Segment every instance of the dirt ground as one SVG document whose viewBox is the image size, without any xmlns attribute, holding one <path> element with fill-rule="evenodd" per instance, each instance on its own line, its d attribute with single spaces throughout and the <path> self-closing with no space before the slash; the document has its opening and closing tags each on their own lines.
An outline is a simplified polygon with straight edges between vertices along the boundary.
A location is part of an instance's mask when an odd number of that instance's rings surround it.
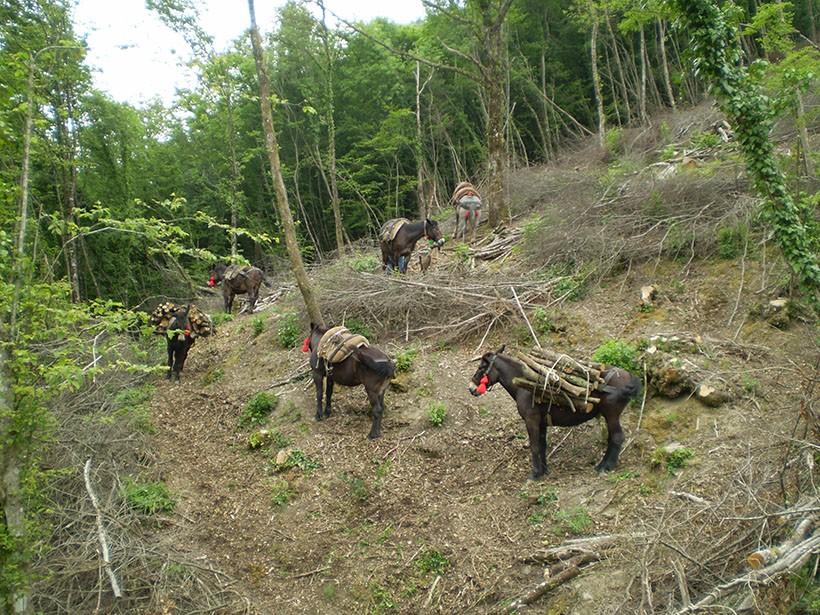
<svg viewBox="0 0 820 615">
<path fill-rule="evenodd" d="M 160 531 L 158 540 L 227 574 L 254 613 L 496 612 L 544 579 L 544 567 L 529 558 L 545 548 L 579 536 L 614 535 L 626 537 L 607 556 L 520 613 L 581 614 L 632 613 L 641 597 L 640 568 L 653 555 L 630 536 L 662 536 L 686 556 L 702 540 L 723 540 L 732 523 L 707 511 L 697 499 L 747 513 L 763 502 L 766 493 L 756 489 L 754 503 L 738 485 L 764 484 L 782 464 L 784 443 L 791 438 L 802 390 L 790 375 L 810 372 L 817 361 L 810 325 L 798 322 L 783 331 L 746 315 L 758 298 L 751 287 L 759 271 L 750 262 L 739 315 L 732 319 L 739 282 L 735 262 L 695 262 L 684 279 L 679 262 L 649 263 L 590 291 L 580 300 L 563 304 L 559 312 L 572 326 L 541 339 L 544 344 L 584 358 L 610 337 L 638 341 L 656 333 L 702 335 L 702 351 L 685 356 L 733 389 L 732 401 L 712 409 L 692 399 L 639 398 L 623 413 L 627 442 L 616 473 L 600 477 L 593 471 L 604 450 L 605 428 L 597 419 L 573 429 L 551 429 L 548 478 L 536 483 L 526 480 L 530 468 L 526 432 L 510 397 L 499 387 L 477 400 L 466 391 L 480 336 L 445 345 L 434 339 L 375 339 L 391 356 L 411 345 L 420 351 L 411 369 L 387 395 L 382 438 L 368 441 L 370 421 L 364 389 L 335 388 L 332 417 L 315 423 L 313 383 L 308 379 L 272 389 L 280 399 L 266 426 L 276 430 L 318 467 L 276 471 L 276 446 L 251 451 L 246 443 L 251 430 L 239 428 L 239 413 L 252 395 L 303 369 L 306 359 L 298 347 L 284 351 L 275 341 L 280 311 L 272 309 L 222 325 L 214 338 L 200 340 L 191 351 L 181 384 L 160 382 L 152 403 L 159 474 L 179 499 L 174 524 Z M 657 447 L 677 441 L 695 454 L 677 474 L 651 464 Z M 655 582 L 653 610 L 663 612 L 679 599 L 663 568 Z M 519 326 L 492 331 L 481 351 L 506 343 L 524 343 Z M 653 312 L 639 310 L 640 285 L 656 283 L 661 296 Z M 734 555 L 709 567 L 729 579 L 742 563 Z M 432 426 L 427 413 L 434 402 L 446 405 L 446 419 L 441 427 Z M 707 589 L 709 577 L 689 588 L 694 597 Z M 265 331 L 255 336 L 252 319 L 263 318 Z M 290 495 L 286 504 L 272 501 L 284 490 Z M 687 570 L 699 563 L 679 558 Z"/>
</svg>

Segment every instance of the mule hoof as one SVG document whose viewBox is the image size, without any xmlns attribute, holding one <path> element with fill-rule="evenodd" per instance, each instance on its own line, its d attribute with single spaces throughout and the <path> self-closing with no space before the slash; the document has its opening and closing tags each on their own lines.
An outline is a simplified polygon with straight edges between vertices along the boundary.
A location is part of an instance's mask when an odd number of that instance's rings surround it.
<svg viewBox="0 0 820 615">
<path fill-rule="evenodd" d="M 540 474 L 536 474 L 535 472 L 531 472 L 527 480 L 530 481 L 537 482 L 542 480 L 546 477 L 546 473 Z"/>
<path fill-rule="evenodd" d="M 323 417 L 321 414 L 316 414 L 315 416 L 315 420 L 318 422 L 322 421 Z"/>
<path fill-rule="evenodd" d="M 615 469 L 615 466 L 612 464 L 601 463 L 596 466 L 595 470 L 599 475 L 603 475 L 612 471 Z"/>
<path fill-rule="evenodd" d="M 373 433 L 375 432 L 370 432 L 368 435 L 368 439 L 372 440 L 377 439 L 380 437 L 380 433 L 379 432 Z"/>
</svg>

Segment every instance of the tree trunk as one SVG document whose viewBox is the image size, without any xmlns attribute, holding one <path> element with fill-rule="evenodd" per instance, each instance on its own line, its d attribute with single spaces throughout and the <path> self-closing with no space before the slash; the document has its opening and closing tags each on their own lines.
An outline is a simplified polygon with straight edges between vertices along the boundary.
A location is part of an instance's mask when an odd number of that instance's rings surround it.
<svg viewBox="0 0 820 615">
<path fill-rule="evenodd" d="M 324 67 L 325 71 L 327 104 L 326 109 L 326 121 L 328 129 L 328 146 L 329 178 L 331 205 L 335 226 L 335 235 L 338 255 L 343 256 L 345 247 L 338 189 L 335 132 L 334 82 L 333 77 L 334 65 L 330 47 L 329 32 L 326 23 L 326 12 L 323 0 L 317 0 L 322 13 L 322 37 L 326 63 Z"/>
<path fill-rule="evenodd" d="M 811 39 L 814 43 L 818 43 L 817 25 L 815 19 L 814 4 L 816 0 L 806 0 L 807 14 L 809 19 L 810 25 L 810 35 Z"/>
<path fill-rule="evenodd" d="M 24 548 L 23 542 L 26 534 L 25 512 L 21 490 L 20 463 L 20 452 L 13 441 L 8 442 L 10 423 L 15 410 L 14 395 L 12 388 L 12 377 L 8 368 L 8 356 L 5 344 L 0 344 L 0 410 L 0 418 L 0 436 L 3 440 L 0 459 L 0 505 L 2 505 L 3 523 L 22 567 L 26 569 L 26 560 L 23 554 Z M 33 613 L 28 588 L 17 588 L 15 595 L 0 598 L 0 604 L 6 613 L 10 602 L 13 613 L 20 614 Z"/>
<path fill-rule="evenodd" d="M 278 144 L 272 118 L 270 85 L 264 60 L 262 44 L 255 18 L 254 0 L 248 0 L 248 4 L 251 26 L 250 34 L 257 74 L 261 112 L 266 146 L 276 193 L 276 205 L 282 225 L 292 269 L 307 309 L 311 321 L 317 324 L 325 324 L 314 294 L 303 263 L 296 236 L 296 232 L 281 171 Z"/>
<path fill-rule="evenodd" d="M 814 176 L 811 154 L 811 147 L 806 124 L 806 118 L 804 105 L 802 96 L 799 92 L 796 94 L 797 102 L 797 121 L 798 133 L 801 145 L 801 156 L 806 177 L 810 178 Z"/>
<path fill-rule="evenodd" d="M 235 134 L 233 110 L 233 105 L 230 92 L 226 86 L 224 93 L 226 102 L 227 118 L 226 126 L 230 159 L 231 167 L 231 184 L 230 197 L 231 229 L 230 238 L 231 262 L 236 264 L 238 253 L 236 229 L 238 225 L 239 190 L 240 188 L 241 176 L 236 153 Z"/>
<path fill-rule="evenodd" d="M 627 124 L 631 119 L 632 115 L 629 97 L 629 92 L 626 83 L 626 78 L 624 69 L 621 60 L 619 48 L 617 39 L 612 28 L 608 12 L 606 14 L 606 22 L 609 34 L 612 41 L 613 53 L 619 78 L 618 83 L 625 106 L 627 118 Z"/>
<path fill-rule="evenodd" d="M 427 198 L 425 186 L 427 179 L 426 167 L 424 158 L 422 133 L 421 112 L 421 95 L 424 87 L 421 83 L 420 76 L 420 62 L 417 60 L 415 73 L 416 91 L 416 108 L 415 112 L 416 128 L 416 138 L 415 153 L 417 172 L 417 202 L 419 217 L 421 219 L 426 219 L 427 215 Z"/>
<path fill-rule="evenodd" d="M 599 27 L 599 20 L 594 14 L 591 19 L 593 19 L 591 37 L 591 63 L 593 83 L 598 117 L 598 139 L 600 148 L 603 152 L 605 148 L 605 143 L 606 121 L 604 112 L 603 97 L 597 59 L 597 43 Z"/>
<path fill-rule="evenodd" d="M 487 109 L 488 113 L 487 124 L 488 146 L 488 182 L 489 222 L 491 226 L 505 223 L 509 216 L 509 209 L 505 199 L 506 171 L 507 166 L 505 159 L 506 150 L 504 121 L 505 117 L 504 88 L 503 81 L 491 79 L 484 82 L 487 95 Z"/>
<path fill-rule="evenodd" d="M 639 98 L 640 110 L 640 120 L 642 124 L 648 123 L 648 118 L 646 106 L 647 75 L 646 54 L 645 50 L 646 46 L 644 29 L 642 26 L 639 31 L 640 49 L 640 63 L 641 67 L 640 84 L 640 94 Z"/>
<path fill-rule="evenodd" d="M 668 64 L 665 41 L 666 35 L 664 23 L 659 17 L 657 21 L 659 29 L 659 44 L 665 85 L 667 97 L 672 108 L 676 109 L 676 103 L 671 81 Z"/>
</svg>

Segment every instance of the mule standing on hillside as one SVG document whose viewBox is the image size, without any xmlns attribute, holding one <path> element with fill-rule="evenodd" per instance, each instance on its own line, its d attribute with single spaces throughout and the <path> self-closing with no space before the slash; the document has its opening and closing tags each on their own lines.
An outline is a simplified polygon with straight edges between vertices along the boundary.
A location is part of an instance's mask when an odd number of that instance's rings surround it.
<svg viewBox="0 0 820 615">
<path fill-rule="evenodd" d="M 595 392 L 601 399 L 590 412 L 574 412 L 554 404 L 534 402 L 532 391 L 513 385 L 513 378 L 524 376 L 523 364 L 509 356 L 503 354 L 504 345 L 497 351 L 483 354 L 479 367 L 472 378 L 471 393 L 476 396 L 484 394 L 488 388 L 499 382 L 516 403 L 519 414 L 526 423 L 532 460 L 531 480 L 537 480 L 547 474 L 546 445 L 547 425 L 568 427 L 580 424 L 600 415 L 605 418 L 608 431 L 608 446 L 602 461 L 595 467 L 599 473 L 611 471 L 616 467 L 624 438 L 620 422 L 621 413 L 629 401 L 641 391 L 641 380 L 621 368 L 609 367 L 601 374 L 606 384 L 604 389 Z"/>
<path fill-rule="evenodd" d="M 316 392 L 317 408 L 315 417 L 317 421 L 322 421 L 322 399 L 323 379 L 327 379 L 324 417 L 329 417 L 331 413 L 331 400 L 334 382 L 346 386 L 364 385 L 372 409 L 372 425 L 368 438 L 372 439 L 379 438 L 381 431 L 381 423 L 384 410 L 384 394 L 395 372 L 395 365 L 387 355 L 378 349 L 370 346 L 357 347 L 344 360 L 330 363 L 318 355 L 320 342 L 329 328 L 310 323 L 310 335 L 305 339 L 302 350 L 310 353 L 310 361 Z"/>
<path fill-rule="evenodd" d="M 468 182 L 461 182 L 456 187 L 453 194 L 452 201 L 455 205 L 456 215 L 456 227 L 454 239 L 461 237 L 461 241 L 465 241 L 468 229 L 469 228 L 471 238 L 469 243 L 474 243 L 481 210 L 482 202 L 479 194 L 472 184 Z"/>
<path fill-rule="evenodd" d="M 261 269 L 251 266 L 228 265 L 224 263 L 217 263 L 211 271 L 208 285 L 212 287 L 221 282 L 225 312 L 231 313 L 235 295 L 247 293 L 248 297 L 246 310 L 252 314 L 258 297 L 260 286 L 265 279 L 264 273 Z"/>
<path fill-rule="evenodd" d="M 383 265 L 383 269 L 389 272 L 396 268 L 402 273 L 406 273 L 410 256 L 418 241 L 423 237 L 435 242 L 435 246 L 439 248 L 445 243 L 437 222 L 428 218 L 412 222 L 401 218 L 388 220 L 382 227 L 379 234 Z"/>
<path fill-rule="evenodd" d="M 168 381 L 174 378 L 178 383 L 189 349 L 195 344 L 195 338 L 192 334 L 191 324 L 187 318 L 192 305 L 190 304 L 174 313 L 169 322 L 165 333 L 166 337 L 169 369 L 167 376 Z"/>
</svg>

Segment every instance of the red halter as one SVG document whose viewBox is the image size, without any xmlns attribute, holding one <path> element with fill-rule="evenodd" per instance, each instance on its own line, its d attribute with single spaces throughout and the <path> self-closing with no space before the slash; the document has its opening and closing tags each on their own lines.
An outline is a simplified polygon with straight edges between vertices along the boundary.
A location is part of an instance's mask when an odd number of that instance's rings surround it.
<svg viewBox="0 0 820 615">
<path fill-rule="evenodd" d="M 476 395 L 482 395 L 486 393 L 489 382 L 489 377 L 485 373 L 480 380 L 479 386 L 476 389 Z"/>
<path fill-rule="evenodd" d="M 208 286 L 211 287 L 215 286 L 216 284 L 215 276 L 213 275 L 212 274 L 210 278 L 208 281 Z"/>
<path fill-rule="evenodd" d="M 310 341 L 310 337 L 306 337 L 304 340 L 301 350 L 306 353 L 306 352 L 310 352 L 310 345 L 309 347 Z"/>
</svg>

